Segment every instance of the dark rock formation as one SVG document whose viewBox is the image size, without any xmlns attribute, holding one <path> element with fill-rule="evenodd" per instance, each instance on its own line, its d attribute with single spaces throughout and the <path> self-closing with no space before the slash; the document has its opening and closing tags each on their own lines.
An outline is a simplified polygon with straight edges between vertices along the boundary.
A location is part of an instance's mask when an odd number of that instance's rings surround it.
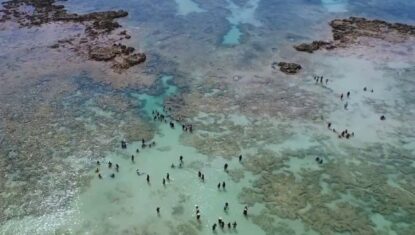
<svg viewBox="0 0 415 235">
<path fill-rule="evenodd" d="M 374 38 L 384 40 L 390 42 L 400 42 L 404 41 L 410 37 L 415 37 L 415 26 L 398 23 L 390 23 L 380 20 L 370 20 L 363 18 L 355 17 L 351 17 L 347 19 L 336 19 L 330 22 L 332 29 L 333 41 L 329 42 L 323 41 L 314 41 L 308 44 L 304 43 L 294 46 L 295 49 L 299 51 L 303 51 L 311 53 L 314 51 L 321 49 L 333 49 L 339 47 L 344 48 L 359 42 L 359 39 L 364 37 L 369 38 Z"/>
<path fill-rule="evenodd" d="M 92 49 L 89 54 L 89 58 L 96 61 L 109 61 L 115 58 L 117 54 L 117 51 L 112 47 L 99 47 Z"/>
<path fill-rule="evenodd" d="M 330 22 L 330 26 L 332 27 L 333 38 L 336 43 L 340 46 L 346 46 L 353 43 L 357 42 L 359 37 L 365 37 L 376 38 L 385 40 L 390 41 L 394 39 L 405 39 L 409 36 L 415 36 L 415 26 L 397 23 L 392 24 L 381 20 L 370 20 L 363 18 L 351 17 L 347 19 L 336 19 Z M 394 37 L 390 37 L 393 35 Z"/>
<path fill-rule="evenodd" d="M 146 55 L 142 53 L 136 53 L 129 56 L 124 59 L 125 63 L 129 66 L 133 66 L 137 64 L 139 64 L 145 62 L 146 58 Z"/>
<path fill-rule="evenodd" d="M 62 45 L 70 45 L 76 48 L 79 54 L 87 54 L 89 59 L 99 61 L 109 61 L 113 62 L 113 68 L 117 68 L 117 71 L 121 71 L 121 69 L 127 69 L 133 66 L 141 63 L 145 61 L 146 57 L 143 53 L 138 53 L 131 55 L 136 49 L 117 43 L 113 43 L 114 40 L 107 39 L 107 41 L 102 41 L 102 36 L 100 42 L 96 44 L 98 36 L 109 34 L 121 26 L 115 19 L 127 16 L 128 12 L 122 10 L 114 11 L 96 12 L 80 15 L 73 13 L 68 13 L 63 5 L 55 5 L 55 0 L 11 0 L 2 3 L 4 9 L 0 10 L 1 14 L 0 23 L 8 21 L 16 22 L 22 27 L 27 27 L 40 26 L 46 23 L 61 22 L 85 24 L 85 35 L 78 36 L 80 39 L 73 38 L 60 40 L 48 48 L 58 49 Z M 124 37 L 114 41 L 132 38 L 128 33 L 124 30 L 117 34 Z M 32 12 L 24 9 L 28 7 L 33 7 Z M 122 66 L 116 65 L 121 63 Z M 120 63 L 117 61 L 124 61 Z"/>
<path fill-rule="evenodd" d="M 322 41 L 313 41 L 312 43 L 306 44 L 308 43 L 304 43 L 294 46 L 294 48 L 298 51 L 303 51 L 307 52 L 312 53 L 315 51 L 321 49 L 319 48 L 331 49 L 333 48 L 332 44 L 330 42 Z"/>
<path fill-rule="evenodd" d="M 114 70 L 118 71 L 123 70 L 138 64 L 142 63 L 146 61 L 146 55 L 143 53 L 136 53 L 125 56 L 124 56 L 121 62 L 115 63 L 114 64 L 112 67 Z"/>
<path fill-rule="evenodd" d="M 296 74 L 302 68 L 301 65 L 295 63 L 279 62 L 278 65 L 279 66 L 281 71 L 287 74 Z"/>
<path fill-rule="evenodd" d="M 82 15 L 79 15 L 75 13 L 68 13 L 63 5 L 55 5 L 55 0 L 10 0 L 2 3 L 4 9 L 0 10 L 3 14 L 0 20 L 0 22 L 4 22 L 8 20 L 16 22 L 23 27 L 38 26 L 42 24 L 59 21 L 83 23 L 89 21 L 93 22 L 94 28 L 104 30 L 109 32 L 113 29 L 119 27 L 119 23 L 113 22 L 114 19 L 127 16 L 128 12 L 121 10 L 115 11 L 95 12 Z M 26 6 L 35 8 L 31 11 L 25 10 Z"/>
</svg>

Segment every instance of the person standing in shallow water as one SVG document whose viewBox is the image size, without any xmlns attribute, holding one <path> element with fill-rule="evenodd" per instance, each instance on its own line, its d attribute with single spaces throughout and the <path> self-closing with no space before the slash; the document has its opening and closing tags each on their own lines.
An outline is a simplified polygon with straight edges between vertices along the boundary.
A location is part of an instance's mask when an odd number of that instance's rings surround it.
<svg viewBox="0 0 415 235">
<path fill-rule="evenodd" d="M 147 183 L 150 183 L 150 177 L 147 173 L 147 175 L 146 179 Z"/>
<path fill-rule="evenodd" d="M 217 224 L 215 222 L 212 227 L 212 230 L 215 231 L 217 226 Z"/>
</svg>

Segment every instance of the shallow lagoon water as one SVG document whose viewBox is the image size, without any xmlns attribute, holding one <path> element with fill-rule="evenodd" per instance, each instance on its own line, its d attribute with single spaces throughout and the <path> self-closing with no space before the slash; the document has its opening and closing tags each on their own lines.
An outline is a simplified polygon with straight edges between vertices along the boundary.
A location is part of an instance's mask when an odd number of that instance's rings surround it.
<svg viewBox="0 0 415 235">
<path fill-rule="evenodd" d="M 321 0 L 324 7 L 330 12 L 347 12 L 347 8 L 348 0 Z"/>
<path fill-rule="evenodd" d="M 242 34 L 238 26 L 234 25 L 232 25 L 232 27 L 227 33 L 224 37 L 222 43 L 225 45 L 236 45 L 240 43 L 240 38 Z"/>
<path fill-rule="evenodd" d="M 203 12 L 205 11 L 199 7 L 196 3 L 191 0 L 175 0 L 177 4 L 178 8 L 178 14 L 181 15 L 186 15 L 190 13 L 194 13 Z"/>
<path fill-rule="evenodd" d="M 232 0 L 227 1 L 228 4 L 227 9 L 231 11 L 231 15 L 226 19 L 230 22 L 231 26 L 230 30 L 224 35 L 222 43 L 225 45 L 236 45 L 240 43 L 240 39 L 243 34 L 240 30 L 240 24 L 250 24 L 256 26 L 260 26 L 261 24 L 255 17 L 255 11 L 258 5 L 259 1 L 255 0 L 251 0 L 246 2 L 243 6 L 239 6 L 235 4 Z"/>
<path fill-rule="evenodd" d="M 2 56 L 22 72 L 11 73 L 13 66 L 0 65 L 16 83 L 16 91 L 0 90 L 7 109 L 1 110 L 6 122 L 0 124 L 7 148 L 0 148 L 6 185 L 0 194 L 4 210 L 0 214 L 0 234 L 214 234 L 210 227 L 221 217 L 227 222 L 237 221 L 238 229 L 218 229 L 216 234 L 411 234 L 414 230 L 414 136 L 413 63 L 393 59 L 386 62 L 362 55 L 321 52 L 311 54 L 297 54 L 284 47 L 285 32 L 281 26 L 276 30 L 266 21 L 261 21 L 261 15 L 274 14 L 274 23 L 287 17 L 297 26 L 299 38 L 312 37 L 302 33 L 309 26 L 285 12 L 266 12 L 266 5 L 278 4 L 271 1 L 252 1 L 194 2 L 177 0 L 158 5 L 160 9 L 144 1 L 127 1 L 128 6 L 140 9 L 149 18 L 143 23 L 141 16 L 132 14 L 123 23 L 135 38 L 160 38 L 146 42 L 145 49 L 149 54 L 149 64 L 154 67 L 167 65 L 175 67 L 154 75 L 154 87 L 117 89 L 84 77 L 75 68 L 72 76 L 61 76 L 58 70 L 34 85 L 23 79 L 32 72 L 20 64 L 29 49 L 18 55 L 6 50 Z M 153 110 L 162 111 L 165 99 L 181 95 L 183 99 L 187 121 L 196 127 L 193 134 L 183 132 L 178 122 L 175 129 L 150 118 Z M 344 1 L 321 1 L 318 6 L 295 2 L 285 5 L 311 12 L 315 11 L 327 22 L 337 13 L 352 12 L 354 4 Z M 305 70 L 296 76 L 288 77 L 270 69 L 270 63 L 278 57 L 303 62 Z M 88 1 L 76 7 L 76 1 L 69 1 L 77 12 L 123 8 L 121 3 Z M 6 126 L 14 126 L 10 119 L 18 121 L 13 133 L 19 134 L 22 125 L 26 134 L 18 136 L 29 143 L 41 140 L 41 145 L 14 144 Z M 353 130 L 356 136 L 346 141 L 326 128 L 329 120 L 337 130 Z M 1 31 L 7 42 L 34 47 L 26 36 L 10 35 Z M 141 133 L 148 132 L 152 131 L 156 147 L 141 149 Z M 330 80 L 327 85 L 315 84 L 312 73 L 323 75 Z M 240 25 L 248 25 L 250 38 L 241 41 Z M 219 30 L 211 28 L 211 17 L 227 25 Z M 137 176 L 136 169 L 151 175 L 151 185 L 146 184 L 145 175 Z M 105 165 L 107 160 L 120 165 L 119 173 Z M 180 155 L 184 156 L 184 168 L 170 168 L 171 163 L 178 165 Z M 95 160 L 101 160 L 100 172 L 104 179 L 97 179 Z M 195 204 L 201 208 L 201 221 L 197 222 L 195 215 Z M 233 44 L 239 47 L 225 48 L 216 44 L 217 39 L 222 39 L 222 44 Z M 128 142 L 127 150 L 120 149 L 119 141 L 126 138 Z M 217 190 L 217 183 L 226 181 L 227 191 Z M 34 129 L 46 129 L 47 133 L 30 132 L 26 122 Z M 351 91 L 351 98 L 341 101 L 339 95 Z M 205 183 L 201 182 L 196 175 L 199 170 L 205 174 Z M 245 219 L 241 210 L 249 205 L 249 216 Z M 170 173 L 171 181 L 161 185 L 166 173 Z M 222 211 L 225 201 L 230 203 L 229 213 Z M 70 87 L 74 90 L 50 92 L 61 87 Z M 229 173 L 223 172 L 224 163 L 229 163 Z M 23 117 L 29 113 L 36 113 L 29 121 Z M 315 157 L 323 158 L 324 164 L 318 164 Z M 39 153 L 38 149 L 48 149 L 53 145 L 54 149 Z M 162 209 L 159 217 L 155 211 L 158 205 Z M 386 115 L 386 122 L 379 121 L 380 115 Z M 243 154 L 243 162 L 238 161 L 238 154 Z M 141 79 L 142 74 L 134 74 L 135 79 Z M 48 196 L 38 197 L 49 190 Z M 129 159 L 134 153 L 135 163 Z M 158 13 L 166 18 L 160 21 Z M 27 33 L 36 35 L 36 29 Z"/>
</svg>

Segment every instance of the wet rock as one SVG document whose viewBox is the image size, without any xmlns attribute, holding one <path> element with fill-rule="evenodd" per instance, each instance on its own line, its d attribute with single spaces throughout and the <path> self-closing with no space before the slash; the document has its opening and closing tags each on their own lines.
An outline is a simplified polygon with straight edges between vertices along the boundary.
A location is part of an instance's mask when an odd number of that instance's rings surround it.
<svg viewBox="0 0 415 235">
<path fill-rule="evenodd" d="M 59 48 L 59 44 L 57 43 L 55 44 L 54 44 L 48 47 L 54 49 Z"/>
<path fill-rule="evenodd" d="M 314 53 L 313 52 L 322 48 L 331 49 L 335 48 L 334 47 L 330 42 L 322 41 L 314 41 L 311 43 L 304 43 L 294 46 L 294 48 L 298 51 L 302 51 L 310 53 Z"/>
<path fill-rule="evenodd" d="M 287 74 L 296 74 L 302 68 L 301 65 L 295 63 L 279 62 L 278 65 L 279 66 L 281 71 Z"/>
<path fill-rule="evenodd" d="M 132 55 L 126 58 L 125 57 L 125 62 L 130 66 L 135 66 L 133 65 L 139 64 L 145 62 L 146 58 L 146 55 L 142 53 L 136 53 Z"/>
<path fill-rule="evenodd" d="M 2 3 L 4 9 L 0 9 L 0 22 L 11 21 L 18 23 L 22 27 L 40 26 L 43 24 L 56 22 L 73 23 L 80 23 L 86 26 L 83 34 L 79 34 L 73 38 L 60 40 L 49 48 L 58 48 L 63 44 L 70 45 L 67 47 L 72 49 L 81 55 L 88 55 L 89 59 L 97 61 L 113 61 L 113 67 L 119 72 L 123 69 L 127 69 L 133 66 L 144 62 L 146 58 L 145 54 L 141 53 L 132 54 L 136 49 L 117 43 L 112 43 L 125 39 L 129 39 L 132 37 L 126 33 L 126 29 L 117 34 L 125 36 L 116 40 L 106 36 L 122 26 L 114 19 L 127 16 L 128 12 L 122 10 L 112 11 L 95 12 L 84 14 L 68 13 L 63 5 L 55 5 L 56 0 L 10 0 Z M 25 7 L 31 7 L 34 11 L 26 11 Z M 98 37 L 103 35 L 107 37 Z M 117 61 L 123 61 L 121 64 Z"/>
<path fill-rule="evenodd" d="M 99 47 L 97 48 L 91 49 L 89 54 L 89 58 L 93 60 L 100 61 L 109 61 L 115 58 L 117 54 L 116 55 L 116 50 L 112 49 L 114 48 L 103 47 Z"/>
<path fill-rule="evenodd" d="M 80 38 L 82 39 L 78 42 L 82 44 L 83 43 L 87 43 L 88 41 L 88 39 L 86 38 Z"/>
<path fill-rule="evenodd" d="M 330 26 L 332 27 L 333 39 L 339 43 L 347 45 L 356 42 L 358 37 L 369 37 L 388 40 L 390 39 L 388 35 L 396 34 L 397 37 L 415 36 L 415 26 L 408 25 L 399 23 L 390 23 L 380 20 L 369 20 L 365 18 L 355 17 L 350 17 L 347 19 L 336 19 L 330 22 Z"/>
<path fill-rule="evenodd" d="M 355 17 L 350 17 L 346 19 L 337 19 L 333 20 L 328 24 L 331 26 L 332 30 L 333 41 L 328 42 L 326 41 L 314 41 L 310 43 L 302 43 L 293 47 L 297 50 L 311 53 L 314 51 L 321 49 L 333 49 L 339 47 L 347 47 L 351 45 L 359 43 L 359 39 L 364 37 L 367 38 L 374 38 L 383 40 L 394 43 L 404 41 L 410 37 L 415 37 L 415 26 L 399 23 L 391 23 L 381 20 L 370 20 L 365 18 Z"/>
<path fill-rule="evenodd" d="M 117 71 L 121 71 L 129 68 L 133 66 L 137 65 L 146 61 L 146 55 L 143 53 L 135 53 L 122 58 L 124 59 L 122 61 L 122 62 L 114 64 L 112 67 Z"/>
</svg>

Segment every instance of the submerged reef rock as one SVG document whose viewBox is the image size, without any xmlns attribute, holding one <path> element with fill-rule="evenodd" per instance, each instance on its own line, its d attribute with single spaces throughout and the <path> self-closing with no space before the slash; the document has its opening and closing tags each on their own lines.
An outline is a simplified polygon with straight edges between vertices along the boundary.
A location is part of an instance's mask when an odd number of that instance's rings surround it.
<svg viewBox="0 0 415 235">
<path fill-rule="evenodd" d="M 128 142 L 154 138 L 155 128 L 134 112 L 142 105 L 130 99 L 127 94 L 119 92 L 107 84 L 96 84 L 92 79 L 81 77 L 72 79 L 44 79 L 23 87 L 13 88 L 9 95 L 2 96 L 2 105 L 0 109 L 0 115 L 3 119 L 0 123 L 0 174 L 2 178 L 0 182 L 0 192 L 8 192 L 0 195 L 0 224 L 10 220 L 21 219 L 27 216 L 39 217 L 61 211 L 68 207 L 81 190 L 86 188 L 90 181 L 89 171 L 95 168 L 95 161 L 102 161 L 108 152 L 113 150 L 114 146 L 118 146 L 120 140 L 124 139 Z M 5 94 L 6 87 L 0 86 L 1 93 Z M 25 79 L 26 83 L 33 79 Z M 34 88 L 38 92 L 31 92 Z M 26 94 L 24 98 L 21 94 Z"/>
<path fill-rule="evenodd" d="M 370 20 L 365 18 L 355 17 L 350 17 L 347 19 L 338 19 L 332 20 L 329 24 L 332 28 L 333 41 L 328 42 L 324 41 L 314 41 L 311 43 L 304 43 L 294 46 L 295 49 L 299 51 L 303 51 L 311 53 L 316 50 L 323 49 L 345 48 L 358 43 L 364 38 L 371 38 L 378 39 L 393 43 L 403 42 L 409 38 L 415 36 L 415 26 L 398 23 L 390 23 L 380 20 Z"/>
<path fill-rule="evenodd" d="M 281 71 L 287 74 L 296 74 L 302 68 L 301 65 L 294 63 L 293 63 L 282 62 L 278 63 L 278 67 L 279 66 Z"/>
<path fill-rule="evenodd" d="M 346 155 L 340 154 L 340 157 L 332 158 L 338 162 L 328 161 L 324 167 L 319 166 L 313 167 L 304 164 L 301 171 L 289 171 L 285 170 L 292 167 L 292 161 L 307 161 L 315 156 L 339 156 L 335 149 L 324 149 L 313 147 L 298 151 L 290 150 L 285 150 L 281 153 L 270 150 L 262 150 L 254 155 L 247 155 L 243 163 L 244 167 L 256 177 L 251 187 L 244 187 L 238 198 L 241 203 L 251 206 L 260 203 L 266 205 L 260 214 L 253 217 L 252 221 L 269 234 L 275 234 L 276 228 L 276 222 L 272 219 L 274 215 L 284 219 L 301 220 L 306 229 L 321 234 L 345 233 L 352 234 L 380 234 L 373 221 L 373 214 L 378 214 L 391 221 L 411 221 L 415 218 L 414 187 L 406 183 L 413 175 L 406 173 L 411 171 L 402 157 L 411 155 L 411 151 L 402 149 L 392 145 L 375 144 L 364 148 L 349 147 Z M 374 163 L 386 160 L 389 166 L 393 165 L 405 174 L 397 176 L 395 168 L 388 168 L 383 164 L 374 165 Z M 389 180 L 391 175 L 400 179 L 399 185 L 391 185 Z M 357 162 L 349 162 L 346 157 L 357 159 Z M 367 209 L 361 209 L 363 204 Z M 290 234 L 289 230 L 283 234 Z"/>
<path fill-rule="evenodd" d="M 116 70 L 121 71 L 124 69 L 128 69 L 128 68 L 141 63 L 145 62 L 146 58 L 146 55 L 143 53 L 136 53 L 123 57 L 122 61 L 113 65 L 112 68 Z"/>
<path fill-rule="evenodd" d="M 315 51 L 321 49 L 319 48 L 331 49 L 333 48 L 332 44 L 330 42 L 322 41 L 313 41 L 312 43 L 306 44 L 308 43 L 304 43 L 294 46 L 294 48 L 298 51 L 303 51 L 307 52 L 312 53 Z"/>
<path fill-rule="evenodd" d="M 98 61 L 109 61 L 114 63 L 112 67 L 115 71 L 120 72 L 138 64 L 143 63 L 146 59 L 145 54 L 141 53 L 132 54 L 136 48 L 126 46 L 116 42 L 125 39 L 129 39 L 132 37 L 124 30 L 118 34 L 116 39 L 110 37 L 112 32 L 122 26 L 119 23 L 114 21 L 115 19 L 128 16 L 128 12 L 121 10 L 114 11 L 94 12 L 80 15 L 75 13 L 68 13 L 63 5 L 55 5 L 55 0 L 10 0 L 2 3 L 4 9 L 0 10 L 1 16 L 0 23 L 11 22 L 16 23 L 22 27 L 27 27 L 40 26 L 47 23 L 64 22 L 64 23 L 81 24 L 84 28 L 84 33 L 76 35 L 72 38 L 61 40 L 48 47 L 54 49 L 64 47 L 68 45 L 81 55 L 87 55 L 87 59 Z"/>
</svg>

